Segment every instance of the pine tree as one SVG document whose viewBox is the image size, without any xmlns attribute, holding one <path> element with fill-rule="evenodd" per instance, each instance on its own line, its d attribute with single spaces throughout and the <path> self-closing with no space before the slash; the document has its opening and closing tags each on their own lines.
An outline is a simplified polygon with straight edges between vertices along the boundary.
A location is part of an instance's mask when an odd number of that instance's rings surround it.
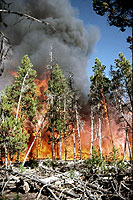
<svg viewBox="0 0 133 200">
<path fill-rule="evenodd" d="M 93 69 L 94 75 L 90 77 L 91 83 L 89 96 L 91 107 L 91 123 L 93 123 L 94 119 L 95 112 L 96 113 L 98 113 L 99 131 L 98 130 L 99 142 L 99 146 L 101 158 L 102 158 L 102 153 L 101 136 L 101 122 L 102 114 L 106 109 L 107 111 L 107 105 L 105 96 L 109 91 L 109 85 L 110 81 L 109 80 L 105 75 L 105 70 L 106 66 L 101 64 L 100 60 L 97 57 L 95 60 L 95 64 L 93 67 Z M 93 124 L 91 124 L 91 144 L 90 155 L 92 158 L 93 140 Z"/>
<path fill-rule="evenodd" d="M 13 84 L 11 84 L 10 88 L 8 85 L 7 87 L 3 93 L 1 97 L 0 110 L 0 135 L 1 145 L 5 150 L 6 159 L 9 152 L 11 156 L 15 154 L 24 151 L 27 147 L 27 143 L 29 136 L 27 132 L 24 128 L 27 120 L 34 122 L 33 119 L 34 119 L 36 115 L 36 111 L 39 104 L 37 98 L 36 86 L 34 82 L 36 75 L 36 71 L 32 69 L 33 65 L 31 64 L 30 60 L 27 55 L 25 55 L 22 60 L 22 66 L 18 68 L 18 73 Z"/>
<path fill-rule="evenodd" d="M 110 73 L 112 78 L 111 82 L 111 86 L 112 96 L 110 97 L 116 97 L 116 99 L 118 103 L 118 105 L 121 105 L 121 108 L 123 111 L 127 109 L 128 111 L 132 112 L 133 105 L 132 96 L 132 88 L 133 84 L 132 79 L 132 68 L 130 63 L 129 60 L 126 59 L 122 53 L 119 54 L 119 59 L 115 59 L 115 66 L 111 66 Z M 117 108 L 120 112 L 120 106 L 117 106 Z M 130 128 L 132 127 L 128 124 Z"/>
<path fill-rule="evenodd" d="M 125 133 L 126 135 L 125 140 L 125 144 L 123 158 L 125 157 L 126 151 L 126 146 L 128 145 L 129 152 L 130 154 L 130 159 L 131 157 L 131 149 L 128 136 L 128 133 L 132 132 L 132 110 L 133 106 L 132 95 L 133 82 L 132 81 L 132 68 L 130 63 L 129 60 L 126 59 L 122 53 L 120 53 L 118 59 L 115 59 L 115 66 L 111 66 L 110 73 L 112 80 L 111 78 L 110 91 L 111 91 L 110 98 L 110 103 L 112 104 L 112 108 L 114 108 L 116 114 L 117 120 L 118 122 L 119 120 L 119 124 L 121 123 L 124 128 L 125 126 Z"/>
<path fill-rule="evenodd" d="M 52 134 L 52 156 L 53 162 L 55 159 L 55 142 L 58 142 L 58 138 L 60 141 L 60 151 L 59 155 L 61 160 L 62 143 L 62 139 L 63 135 L 62 134 L 66 132 L 67 126 L 66 127 L 67 120 L 67 116 L 66 111 L 67 113 L 67 107 L 66 100 L 68 97 L 69 90 L 68 88 L 68 84 L 61 70 L 58 65 L 55 65 L 52 70 L 49 82 L 48 83 L 48 90 L 46 91 L 47 101 L 48 122 L 47 127 L 47 131 L 50 131 Z M 55 136 L 56 133 L 56 138 Z"/>
<path fill-rule="evenodd" d="M 78 142 L 80 157 L 81 160 L 82 158 L 81 143 L 80 130 L 80 126 L 81 122 L 79 113 L 80 107 L 79 102 L 78 104 L 79 96 L 77 92 L 79 91 L 76 91 L 74 85 L 73 75 L 71 72 L 69 75 L 69 85 L 71 92 L 70 97 L 68 99 L 70 105 L 69 109 L 70 109 L 69 113 L 71 113 L 71 118 L 72 130 L 73 138 L 74 154 L 74 163 L 76 159 L 76 141 L 75 130 L 77 130 L 78 134 Z"/>
</svg>

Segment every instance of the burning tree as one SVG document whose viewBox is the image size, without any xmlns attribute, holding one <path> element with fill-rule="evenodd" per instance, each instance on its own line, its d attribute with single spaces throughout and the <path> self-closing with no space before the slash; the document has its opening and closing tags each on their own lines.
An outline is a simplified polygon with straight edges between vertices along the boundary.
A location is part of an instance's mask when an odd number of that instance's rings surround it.
<svg viewBox="0 0 133 200">
<path fill-rule="evenodd" d="M 111 93 L 110 96 L 112 107 L 115 110 L 117 119 L 121 124 L 124 128 L 126 132 L 126 137 L 125 144 L 124 157 L 125 155 L 126 147 L 126 143 L 127 143 L 129 148 L 130 156 L 131 158 L 131 152 L 130 145 L 128 137 L 128 133 L 131 132 L 132 132 L 132 109 L 133 105 L 132 98 L 132 89 L 133 85 L 132 80 L 132 68 L 130 63 L 129 60 L 126 59 L 122 53 L 119 54 L 119 59 L 115 59 L 115 66 L 111 66 L 110 75 L 111 73 L 112 78 L 110 88 Z"/>
<path fill-rule="evenodd" d="M 48 122 L 47 127 L 47 131 L 50 131 L 52 134 L 52 155 L 53 161 L 55 158 L 55 150 L 54 152 L 55 140 L 57 143 L 60 139 L 60 151 L 59 156 L 61 160 L 62 153 L 61 155 L 62 143 L 63 132 L 64 134 L 64 138 L 68 127 L 67 122 L 68 124 L 68 120 L 70 120 L 70 116 L 68 112 L 68 101 L 70 98 L 70 90 L 68 89 L 68 85 L 67 81 L 62 73 L 62 72 L 58 65 L 55 65 L 52 69 L 51 75 L 50 79 L 48 83 L 48 90 L 46 91 L 47 101 Z"/>
<path fill-rule="evenodd" d="M 90 154 L 92 158 L 93 142 L 94 124 L 94 116 L 95 118 L 97 114 L 98 116 L 98 132 L 99 144 L 99 148 L 101 157 L 102 159 L 102 148 L 101 141 L 102 137 L 101 132 L 101 121 L 103 113 L 104 111 L 107 115 L 107 107 L 105 95 L 109 92 L 109 85 L 110 81 L 109 80 L 105 75 L 104 71 L 105 71 L 106 66 L 101 64 L 100 60 L 97 57 L 95 60 L 95 64 L 93 67 L 93 69 L 94 75 L 90 77 L 91 83 L 89 96 L 90 100 L 89 100 L 91 104 L 91 145 Z"/>
<path fill-rule="evenodd" d="M 95 65 L 93 68 L 94 75 L 90 77 L 91 81 L 90 92 L 89 97 L 91 98 L 89 99 L 91 106 L 91 144 L 90 153 L 92 157 L 92 152 L 94 139 L 93 135 L 94 131 L 94 119 L 99 122 L 98 123 L 97 132 L 98 132 L 99 144 L 100 151 L 102 154 L 101 138 L 102 140 L 101 131 L 101 120 L 103 116 L 105 117 L 107 124 L 108 132 L 111 137 L 110 140 L 112 145 L 114 145 L 113 137 L 110 125 L 109 113 L 115 113 L 115 115 L 113 114 L 115 120 L 119 125 L 120 128 L 125 129 L 126 135 L 125 139 L 124 156 L 122 157 L 125 157 L 126 151 L 126 146 L 128 145 L 130 157 L 131 159 L 131 151 L 129 139 L 129 134 L 132 130 L 131 118 L 132 112 L 132 84 L 131 77 L 132 72 L 130 62 L 126 59 L 122 53 L 119 54 L 119 59 L 115 59 L 115 66 L 111 66 L 110 75 L 111 75 L 111 79 L 109 79 L 105 76 L 104 71 L 106 67 L 104 66 L 106 65 L 101 65 L 101 63 L 97 58 L 95 61 Z M 98 119 L 95 117 L 98 116 Z"/>
<path fill-rule="evenodd" d="M 30 60 L 27 55 L 23 57 L 22 62 L 22 66 L 18 68 L 18 72 L 16 77 L 14 83 L 7 87 L 3 93 L 1 97 L 0 108 L 0 133 L 1 149 L 5 149 L 5 159 L 7 162 L 7 154 L 13 155 L 20 152 L 24 151 L 27 147 L 27 143 L 29 136 L 29 135 L 25 129 L 26 123 L 27 120 L 33 123 L 34 123 L 33 119 L 35 118 L 38 105 L 39 105 L 37 95 L 36 89 L 36 85 L 34 82 L 36 75 L 36 71 L 32 69 L 33 65 L 31 64 Z"/>
</svg>

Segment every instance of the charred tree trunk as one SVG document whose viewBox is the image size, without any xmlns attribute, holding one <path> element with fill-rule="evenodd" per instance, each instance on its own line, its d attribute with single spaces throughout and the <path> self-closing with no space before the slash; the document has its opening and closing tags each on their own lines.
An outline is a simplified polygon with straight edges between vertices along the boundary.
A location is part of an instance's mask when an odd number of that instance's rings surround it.
<svg viewBox="0 0 133 200">
<path fill-rule="evenodd" d="M 90 154 L 90 158 L 92 159 L 93 145 L 93 134 L 94 124 L 93 120 L 94 122 L 94 115 L 92 105 L 91 107 L 91 141 Z"/>
<path fill-rule="evenodd" d="M 82 160 L 82 156 L 81 147 L 81 140 L 79 126 L 79 117 L 77 109 L 77 105 L 75 109 L 77 110 L 75 110 L 76 112 L 76 120 L 77 124 L 78 138 L 79 147 L 80 155 L 80 160 Z"/>
</svg>

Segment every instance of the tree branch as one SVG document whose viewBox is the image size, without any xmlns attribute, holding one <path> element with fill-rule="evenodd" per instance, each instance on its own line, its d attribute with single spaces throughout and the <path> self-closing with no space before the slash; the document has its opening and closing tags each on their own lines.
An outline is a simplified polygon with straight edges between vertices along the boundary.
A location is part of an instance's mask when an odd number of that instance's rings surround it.
<svg viewBox="0 0 133 200">
<path fill-rule="evenodd" d="M 18 11 L 14 11 L 2 9 L 0 9 L 0 13 L 8 14 L 12 14 L 17 15 L 20 17 L 25 17 L 25 18 L 39 23 L 43 24 L 47 26 L 50 26 L 52 28 L 53 32 L 57 32 L 57 31 L 54 26 L 53 26 L 49 23 L 43 20 L 40 20 L 32 16 L 25 13 L 20 12 Z"/>
</svg>

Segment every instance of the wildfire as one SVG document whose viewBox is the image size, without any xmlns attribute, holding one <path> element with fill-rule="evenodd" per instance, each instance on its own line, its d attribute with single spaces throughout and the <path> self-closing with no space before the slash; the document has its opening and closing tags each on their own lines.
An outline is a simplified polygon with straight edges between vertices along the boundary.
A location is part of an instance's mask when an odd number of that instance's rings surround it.
<svg viewBox="0 0 133 200">
<path fill-rule="evenodd" d="M 102 121 L 102 133 L 103 137 L 102 140 L 102 144 L 103 154 L 105 155 L 109 154 L 112 150 L 112 149 L 113 143 L 117 149 L 118 148 L 121 155 L 123 155 L 124 144 L 125 140 L 125 133 L 122 131 L 118 131 L 118 125 L 116 124 L 114 119 L 109 120 L 107 107 L 106 102 L 104 95 L 103 93 L 103 99 L 102 103 L 104 110 L 104 117 Z M 43 125 L 43 127 L 38 134 L 37 137 L 36 134 L 40 127 L 41 126 L 43 117 L 39 114 L 38 114 L 37 118 L 38 122 L 35 129 L 35 126 L 31 132 L 28 127 L 26 131 L 30 133 L 30 138 L 27 151 L 30 147 L 36 136 L 36 138 L 36 140 L 33 146 L 31 151 L 32 155 L 32 158 L 41 159 L 48 158 L 52 158 L 52 146 L 50 138 L 51 138 L 51 133 L 46 131 L 45 127 L 47 123 L 47 119 Z M 81 136 L 81 143 L 82 159 L 86 159 L 86 158 L 90 157 L 90 144 L 91 138 L 90 133 L 91 131 L 90 116 L 88 112 L 88 116 L 86 116 L 83 128 L 80 132 Z M 65 141 L 64 137 L 62 135 L 62 158 L 64 161 L 65 157 L 65 153 L 67 154 L 67 159 L 71 161 L 74 157 L 73 137 L 71 134 L 70 136 L 66 138 L 66 146 L 67 152 L 65 152 Z M 35 82 L 37 86 L 38 95 L 40 99 L 41 102 L 44 97 L 43 92 L 47 89 L 48 85 L 49 74 L 44 74 L 44 78 L 40 80 L 41 79 L 36 78 Z M 78 134 L 77 130 L 75 130 L 75 134 L 76 154 L 76 159 L 80 159 L 80 154 L 78 142 Z M 58 142 L 56 143 L 55 144 L 55 156 L 58 160 L 59 158 L 59 148 L 60 150 L 59 142 Z M 98 147 L 98 141 L 96 133 L 94 135 L 95 140 L 94 141 L 94 145 L 97 149 Z M 20 161 L 23 161 L 26 154 L 26 152 L 20 154 Z M 17 74 L 18 73 L 9 71 L 10 75 L 17 76 Z M 129 157 L 128 153 L 126 156 Z M 16 158 L 15 156 L 14 159 Z"/>
</svg>

